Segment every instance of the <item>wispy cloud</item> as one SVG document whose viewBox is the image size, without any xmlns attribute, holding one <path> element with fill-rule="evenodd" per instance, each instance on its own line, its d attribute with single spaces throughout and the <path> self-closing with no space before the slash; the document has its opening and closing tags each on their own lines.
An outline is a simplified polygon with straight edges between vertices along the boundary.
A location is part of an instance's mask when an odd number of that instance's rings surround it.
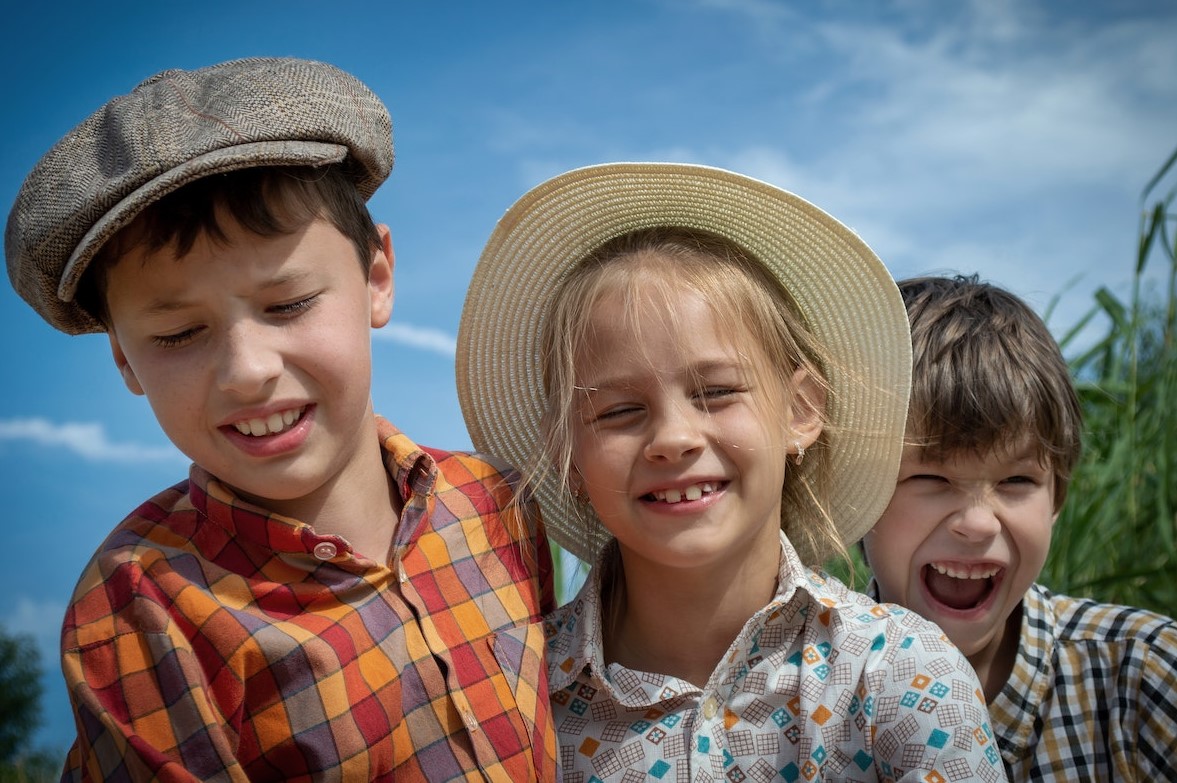
<svg viewBox="0 0 1177 783">
<path fill-rule="evenodd" d="M 387 324 L 384 328 L 373 331 L 374 338 L 395 342 L 423 350 L 432 351 L 451 358 L 456 355 L 456 337 L 441 330 L 412 326 L 396 322 Z"/>
<path fill-rule="evenodd" d="M 99 462 L 157 462 L 161 460 L 188 461 L 179 451 L 169 445 L 164 447 L 130 443 L 114 443 L 107 436 L 102 423 L 84 422 L 54 422 L 41 418 L 18 418 L 0 420 L 0 441 L 24 441 L 51 448 L 62 448 L 88 460 Z"/>
<path fill-rule="evenodd" d="M 0 625 L 8 634 L 20 634 L 32 637 L 36 642 L 42 656 L 43 668 L 52 668 L 57 655 L 58 640 L 66 607 L 59 602 L 33 599 L 27 596 L 19 596 L 14 603 L 10 603 L 7 614 L 0 617 Z"/>
</svg>

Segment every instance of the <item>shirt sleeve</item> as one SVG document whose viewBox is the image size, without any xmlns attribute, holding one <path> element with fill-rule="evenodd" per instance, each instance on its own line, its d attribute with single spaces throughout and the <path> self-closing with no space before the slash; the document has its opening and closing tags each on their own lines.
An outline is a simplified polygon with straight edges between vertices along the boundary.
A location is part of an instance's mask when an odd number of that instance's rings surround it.
<svg viewBox="0 0 1177 783">
<path fill-rule="evenodd" d="M 248 779 L 235 756 L 237 741 L 231 719 L 219 709 L 191 644 L 162 605 L 141 594 L 134 569 L 125 564 L 110 581 L 98 581 L 94 588 L 77 596 L 67 615 L 63 640 L 62 663 L 78 734 L 66 760 L 63 780 L 84 781 L 131 780 L 185 781 L 244 781 Z"/>
<path fill-rule="evenodd" d="M 990 722 L 982 688 L 966 658 L 936 627 L 899 626 L 888 628 L 889 639 L 877 641 L 879 654 L 867 677 L 867 715 L 875 724 L 873 753 L 875 765 L 885 778 L 904 781 L 953 780 L 1003 781 L 1007 778 Z"/>
<path fill-rule="evenodd" d="M 1172 696 L 1177 690 L 1177 622 L 1169 621 L 1161 627 L 1147 646 L 1141 661 L 1141 677 L 1138 696 L 1137 712 L 1139 723 L 1137 754 L 1138 780 L 1177 780 L 1177 703 Z"/>
</svg>

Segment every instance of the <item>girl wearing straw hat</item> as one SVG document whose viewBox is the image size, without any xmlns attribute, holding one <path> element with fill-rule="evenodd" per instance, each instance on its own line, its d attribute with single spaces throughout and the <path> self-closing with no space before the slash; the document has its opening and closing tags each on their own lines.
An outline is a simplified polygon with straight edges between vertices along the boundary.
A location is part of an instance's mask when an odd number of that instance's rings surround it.
<svg viewBox="0 0 1177 783">
<path fill-rule="evenodd" d="M 565 780 L 1003 780 L 977 676 L 937 627 L 898 607 L 877 604 L 813 568 L 860 539 L 886 505 L 895 484 L 910 384 L 910 336 L 903 304 L 887 269 L 853 232 L 814 206 L 773 186 L 726 171 L 694 165 L 619 163 L 574 170 L 540 185 L 517 202 L 499 222 L 479 262 L 465 304 L 459 336 L 458 391 L 474 445 L 522 466 L 554 541 L 593 566 L 578 596 L 547 619 L 549 679 Z"/>
</svg>

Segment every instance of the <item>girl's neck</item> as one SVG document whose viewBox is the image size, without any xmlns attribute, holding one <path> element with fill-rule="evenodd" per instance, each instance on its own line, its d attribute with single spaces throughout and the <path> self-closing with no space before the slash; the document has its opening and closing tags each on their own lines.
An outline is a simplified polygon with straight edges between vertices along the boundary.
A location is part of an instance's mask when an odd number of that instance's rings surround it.
<svg viewBox="0 0 1177 783">
<path fill-rule="evenodd" d="M 702 688 L 750 617 L 770 602 L 776 590 L 779 561 L 779 549 L 769 568 L 768 557 L 735 569 L 729 568 L 684 571 L 628 562 L 625 567 L 623 595 L 616 601 L 603 600 L 605 663 L 618 663 L 632 670 L 675 676 Z"/>
</svg>

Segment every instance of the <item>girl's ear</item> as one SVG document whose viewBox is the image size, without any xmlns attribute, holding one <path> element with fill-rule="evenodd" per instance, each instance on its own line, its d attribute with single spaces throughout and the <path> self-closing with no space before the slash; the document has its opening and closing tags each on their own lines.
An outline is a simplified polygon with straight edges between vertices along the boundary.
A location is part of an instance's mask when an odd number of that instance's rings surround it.
<svg viewBox="0 0 1177 783">
<path fill-rule="evenodd" d="M 116 366 L 119 370 L 125 385 L 132 394 L 142 397 L 145 393 L 119 344 L 118 339 L 112 330 L 108 334 L 111 347 L 112 357 Z"/>
<path fill-rule="evenodd" d="M 794 372 L 792 379 L 792 397 L 787 420 L 786 444 L 791 447 L 809 448 L 818 438 L 824 429 L 824 417 L 826 405 L 826 391 L 811 375 L 806 369 L 800 368 Z"/>
</svg>

